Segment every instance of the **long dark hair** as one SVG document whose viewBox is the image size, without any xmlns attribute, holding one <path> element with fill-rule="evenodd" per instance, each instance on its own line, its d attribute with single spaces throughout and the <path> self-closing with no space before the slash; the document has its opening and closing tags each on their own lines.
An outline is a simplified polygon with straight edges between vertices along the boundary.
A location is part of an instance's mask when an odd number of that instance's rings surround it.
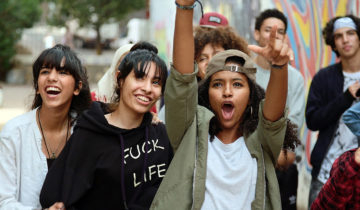
<svg viewBox="0 0 360 210">
<path fill-rule="evenodd" d="M 119 73 L 117 77 L 117 86 L 115 90 L 115 97 L 113 101 L 116 103 L 112 104 L 110 109 L 113 111 L 120 99 L 120 90 L 121 92 L 120 83 L 121 80 L 125 80 L 131 71 L 134 71 L 136 78 L 143 78 L 146 74 L 146 70 L 153 61 L 156 65 L 156 73 L 159 73 L 161 86 L 162 88 L 162 93 L 164 92 L 167 75 L 167 67 L 164 61 L 153 51 L 145 49 L 137 49 L 127 54 L 121 62 L 119 68 Z"/>
<path fill-rule="evenodd" d="M 75 89 L 80 88 L 79 84 L 82 83 L 79 95 L 73 96 L 70 108 L 70 111 L 75 111 L 78 117 L 83 111 L 89 107 L 91 102 L 91 98 L 88 81 L 86 69 L 82 65 L 81 61 L 73 51 L 69 47 L 59 44 L 58 44 L 53 47 L 43 51 L 36 60 L 33 65 L 33 86 L 36 92 L 38 91 L 38 81 L 40 70 L 45 67 L 50 69 L 54 68 L 58 70 L 63 69 L 67 71 L 74 77 L 75 81 Z M 42 99 L 40 94 L 35 94 L 31 109 L 34 109 L 42 105 Z M 65 57 L 65 63 L 64 67 L 61 67 L 61 62 Z"/>
</svg>

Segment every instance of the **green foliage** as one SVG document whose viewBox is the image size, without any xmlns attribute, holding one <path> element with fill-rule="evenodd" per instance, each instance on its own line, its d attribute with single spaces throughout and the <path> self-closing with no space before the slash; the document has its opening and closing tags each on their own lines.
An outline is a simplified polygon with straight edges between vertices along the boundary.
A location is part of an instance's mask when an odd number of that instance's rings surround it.
<svg viewBox="0 0 360 210">
<path fill-rule="evenodd" d="M 100 27 L 104 24 L 113 21 L 119 21 L 126 17 L 130 12 L 144 8 L 147 0 L 53 0 L 56 4 L 57 9 L 53 16 L 54 17 L 50 19 L 49 23 L 57 25 L 65 25 L 65 21 L 71 19 L 77 19 L 81 27 L 91 27 L 97 31 L 99 31 Z M 100 36 L 99 32 L 97 36 Z M 100 40 L 100 37 L 97 38 Z"/>
<path fill-rule="evenodd" d="M 4 80 L 7 72 L 12 66 L 12 59 L 16 52 L 15 45 L 21 36 L 22 29 L 31 27 L 39 18 L 41 13 L 39 5 L 40 5 L 40 0 L 0 0 L 0 16 L 2 20 L 0 24 L 0 80 Z"/>
</svg>

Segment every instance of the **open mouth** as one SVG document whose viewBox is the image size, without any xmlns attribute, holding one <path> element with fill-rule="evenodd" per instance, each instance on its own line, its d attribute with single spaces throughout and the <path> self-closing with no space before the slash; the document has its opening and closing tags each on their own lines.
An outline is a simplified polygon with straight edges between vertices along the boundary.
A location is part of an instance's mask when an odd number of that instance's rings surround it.
<svg viewBox="0 0 360 210">
<path fill-rule="evenodd" d="M 143 96 L 137 96 L 137 99 L 141 101 L 146 103 L 150 102 L 150 98 Z"/>
<path fill-rule="evenodd" d="M 223 102 L 222 108 L 221 106 L 223 118 L 226 120 L 228 120 L 232 118 L 234 111 L 234 106 L 232 102 L 225 102 L 224 104 Z"/>
<path fill-rule="evenodd" d="M 55 87 L 47 87 L 46 89 L 46 93 L 52 95 L 57 95 L 61 92 L 59 88 Z"/>
</svg>

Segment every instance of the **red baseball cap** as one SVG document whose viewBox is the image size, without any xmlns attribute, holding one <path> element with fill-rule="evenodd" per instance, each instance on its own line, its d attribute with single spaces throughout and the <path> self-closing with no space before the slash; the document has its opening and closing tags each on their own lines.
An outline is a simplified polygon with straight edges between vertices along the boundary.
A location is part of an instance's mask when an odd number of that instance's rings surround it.
<svg viewBox="0 0 360 210">
<path fill-rule="evenodd" d="M 205 13 L 203 17 L 200 19 L 200 23 L 198 23 L 202 26 L 216 27 L 219 26 L 226 26 L 228 25 L 228 21 L 226 17 L 216 12 L 207 12 L 209 13 Z"/>
</svg>

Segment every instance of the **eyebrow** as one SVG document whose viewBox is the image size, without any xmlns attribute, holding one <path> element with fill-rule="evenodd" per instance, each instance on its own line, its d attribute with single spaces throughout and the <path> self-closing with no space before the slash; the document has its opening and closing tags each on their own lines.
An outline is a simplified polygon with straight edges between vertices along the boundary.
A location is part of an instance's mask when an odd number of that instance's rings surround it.
<svg viewBox="0 0 360 210">
<path fill-rule="evenodd" d="M 237 81 L 239 80 L 243 82 L 246 81 L 241 78 L 233 78 L 232 81 Z M 210 82 L 221 81 L 222 81 L 225 79 L 219 78 L 217 79 L 215 79 Z"/>
<path fill-rule="evenodd" d="M 201 53 L 199 57 L 204 56 L 208 57 L 208 54 L 202 53 Z"/>
<path fill-rule="evenodd" d="M 345 31 L 344 31 L 340 33 L 341 32 L 336 32 L 335 31 L 334 36 L 337 35 L 342 35 L 343 33 L 352 32 L 354 31 L 355 32 L 357 31 L 354 29 L 349 29 Z"/>
<path fill-rule="evenodd" d="M 277 28 L 277 31 L 285 31 L 285 28 Z M 272 26 L 265 26 L 265 29 L 272 29 Z"/>
</svg>

